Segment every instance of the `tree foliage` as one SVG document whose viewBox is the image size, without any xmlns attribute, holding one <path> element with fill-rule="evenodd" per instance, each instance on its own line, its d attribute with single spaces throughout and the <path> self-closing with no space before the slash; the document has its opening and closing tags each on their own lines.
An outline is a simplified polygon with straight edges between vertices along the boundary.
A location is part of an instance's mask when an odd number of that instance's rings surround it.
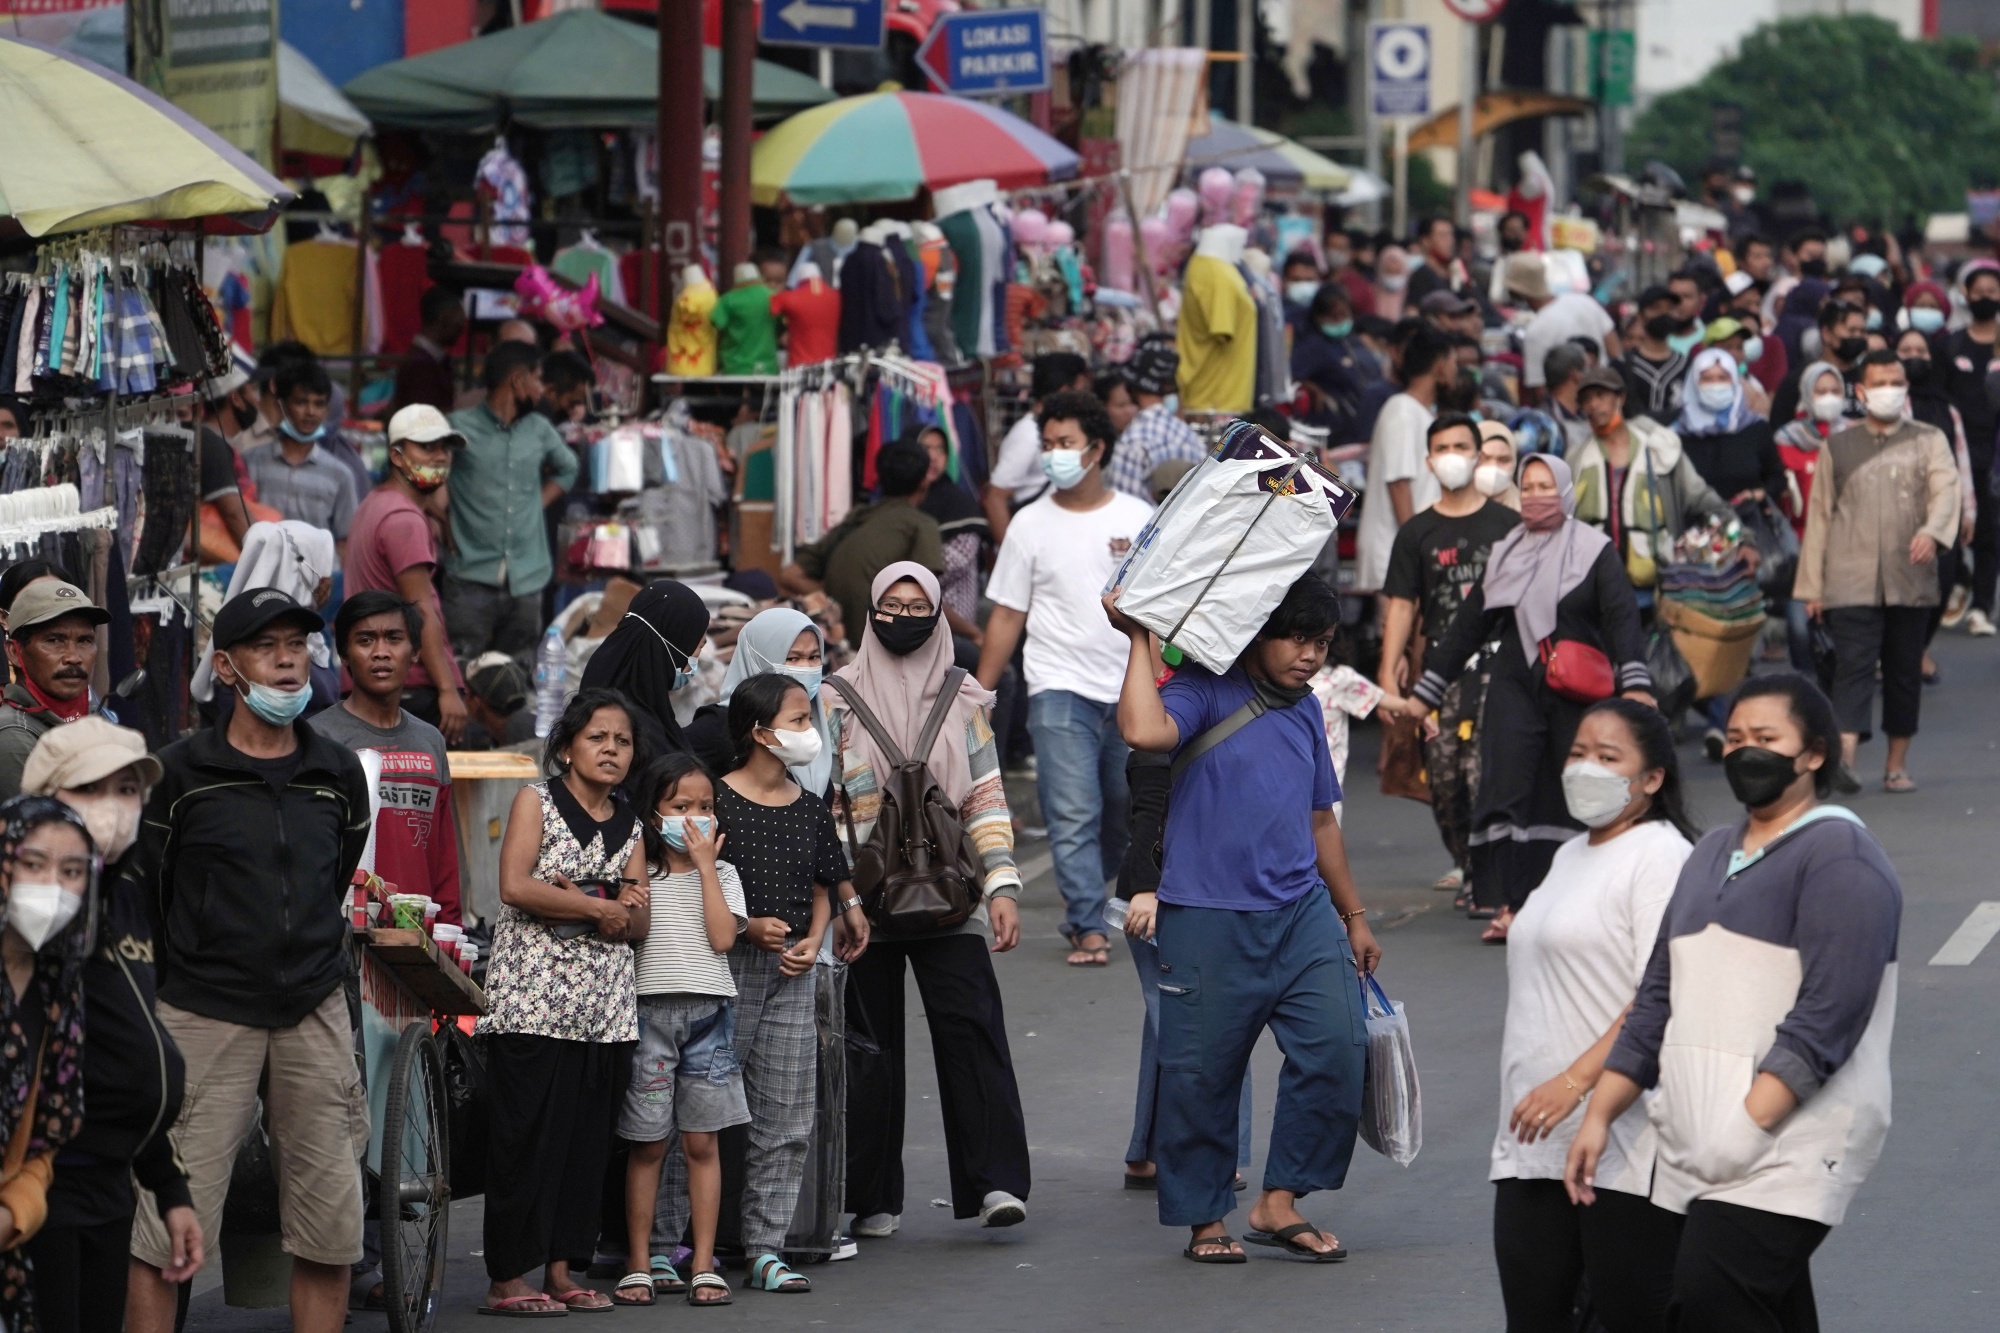
<svg viewBox="0 0 2000 1333">
<path fill-rule="evenodd" d="M 1743 158 L 1766 182 L 1801 181 L 1832 220 L 1898 225 L 1929 212 L 1962 210 L 1965 190 L 2000 184 L 2000 93 L 1968 40 L 1906 41 L 1891 22 L 1872 16 L 1796 18 L 1762 26 L 1743 41 L 1736 57 L 1715 66 L 1700 82 L 1657 98 L 1639 118 L 1629 138 L 1628 162 L 1661 157 L 1691 181 L 1711 155 L 1710 128 L 1713 107 L 1732 103 L 1742 108 Z"/>
</svg>

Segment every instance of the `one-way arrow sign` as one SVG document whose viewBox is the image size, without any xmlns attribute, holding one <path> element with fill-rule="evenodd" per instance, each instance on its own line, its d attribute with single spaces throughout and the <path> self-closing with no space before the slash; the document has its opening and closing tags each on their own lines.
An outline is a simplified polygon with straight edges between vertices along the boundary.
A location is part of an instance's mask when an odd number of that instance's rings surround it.
<svg viewBox="0 0 2000 1333">
<path fill-rule="evenodd" d="M 883 42 L 885 22 L 884 0 L 765 0 L 761 7 L 759 40 L 765 44 L 866 49 L 878 49 Z"/>
<path fill-rule="evenodd" d="M 964 11 L 945 16 L 935 23 L 916 54 L 917 64 L 936 84 L 950 92 L 963 95 L 1036 92 L 1051 85 L 1042 9 Z"/>
</svg>

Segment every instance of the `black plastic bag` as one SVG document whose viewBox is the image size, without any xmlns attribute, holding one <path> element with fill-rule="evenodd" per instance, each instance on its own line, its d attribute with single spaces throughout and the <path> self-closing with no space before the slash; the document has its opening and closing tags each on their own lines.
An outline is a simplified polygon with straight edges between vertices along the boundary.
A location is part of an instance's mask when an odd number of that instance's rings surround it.
<svg viewBox="0 0 2000 1333">
<path fill-rule="evenodd" d="M 465 1198 L 483 1193 L 487 1166 L 489 1131 L 488 1076 L 483 1045 L 462 1031 L 454 1022 L 446 1021 L 436 1031 L 446 1096 L 449 1184 L 452 1198 Z"/>
<path fill-rule="evenodd" d="M 1759 564 L 1756 574 L 1759 589 L 1769 598 L 1781 603 L 1790 598 L 1797 569 L 1800 547 L 1797 535 L 1789 522 L 1769 499 L 1740 502 L 1735 508 L 1743 527 L 1745 540 L 1753 544 L 1759 555 Z"/>
<path fill-rule="evenodd" d="M 1821 690 L 1831 693 L 1836 667 L 1836 651 L 1833 637 L 1822 619 L 1811 619 L 1808 623 L 1808 635 L 1809 649 Z"/>
<path fill-rule="evenodd" d="M 1657 622 L 1650 628 L 1646 651 L 1646 662 L 1653 686 L 1653 692 L 1661 713 L 1671 721 L 1678 719 L 1683 711 L 1694 702 L 1697 684 L 1694 673 L 1675 643 L 1671 630 L 1666 624 Z"/>
</svg>

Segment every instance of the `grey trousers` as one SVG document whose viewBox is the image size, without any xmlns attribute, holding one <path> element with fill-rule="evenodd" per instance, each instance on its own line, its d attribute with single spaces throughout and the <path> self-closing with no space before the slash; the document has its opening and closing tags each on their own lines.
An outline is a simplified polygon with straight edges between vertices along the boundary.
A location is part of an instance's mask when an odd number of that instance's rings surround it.
<svg viewBox="0 0 2000 1333">
<path fill-rule="evenodd" d="M 516 595 L 501 587 L 460 580 L 446 573 L 440 581 L 440 598 L 448 638 L 457 661 L 466 669 L 485 651 L 504 651 L 532 674 L 536 652 L 542 632 L 542 591 Z"/>
</svg>

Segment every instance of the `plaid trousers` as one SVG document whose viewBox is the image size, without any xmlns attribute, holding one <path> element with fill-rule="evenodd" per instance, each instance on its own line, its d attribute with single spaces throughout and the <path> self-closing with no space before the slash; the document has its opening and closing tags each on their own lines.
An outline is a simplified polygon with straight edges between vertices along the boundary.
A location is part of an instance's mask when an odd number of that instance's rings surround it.
<svg viewBox="0 0 2000 1333">
<path fill-rule="evenodd" d="M 750 1115 L 741 1200 L 742 1238 L 746 1257 L 782 1252 L 797 1207 L 815 1115 L 817 1063 L 814 972 L 792 979 L 780 973 L 777 956 L 740 939 L 727 957 L 737 990 L 735 1040 Z M 664 1163 L 653 1233 L 654 1253 L 669 1254 L 680 1242 L 689 1218 L 685 1156 L 671 1147 Z"/>
<path fill-rule="evenodd" d="M 1478 734 L 1488 677 L 1484 655 L 1447 689 L 1439 710 L 1439 732 L 1425 744 L 1426 768 L 1431 795 L 1431 809 L 1443 843 L 1457 869 L 1468 870 L 1472 811 L 1477 797 L 1480 764 Z"/>
</svg>

